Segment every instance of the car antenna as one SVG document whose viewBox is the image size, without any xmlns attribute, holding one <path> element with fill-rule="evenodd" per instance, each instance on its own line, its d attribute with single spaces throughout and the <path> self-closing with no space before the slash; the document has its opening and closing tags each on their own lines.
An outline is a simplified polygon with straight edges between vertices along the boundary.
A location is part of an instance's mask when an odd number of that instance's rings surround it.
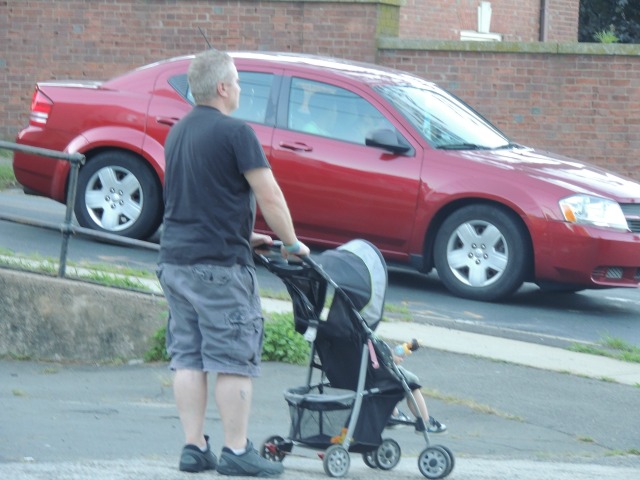
<svg viewBox="0 0 640 480">
<path fill-rule="evenodd" d="M 207 38 L 205 34 L 201 28 L 201 27 L 198 26 L 198 29 L 201 34 L 203 37 L 209 49 L 211 49 L 213 48 Z"/>
</svg>

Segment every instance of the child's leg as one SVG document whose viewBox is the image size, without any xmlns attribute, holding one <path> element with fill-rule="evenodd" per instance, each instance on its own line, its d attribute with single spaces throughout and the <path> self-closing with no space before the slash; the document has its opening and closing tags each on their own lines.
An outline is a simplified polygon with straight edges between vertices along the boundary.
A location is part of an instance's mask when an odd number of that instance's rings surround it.
<svg viewBox="0 0 640 480">
<path fill-rule="evenodd" d="M 417 418 L 421 417 L 425 422 L 429 423 L 429 415 L 426 403 L 420 389 L 416 389 L 412 391 L 413 397 L 418 407 L 419 412 L 416 412 L 413 403 L 407 398 L 407 402 L 409 409 L 413 415 Z"/>
</svg>

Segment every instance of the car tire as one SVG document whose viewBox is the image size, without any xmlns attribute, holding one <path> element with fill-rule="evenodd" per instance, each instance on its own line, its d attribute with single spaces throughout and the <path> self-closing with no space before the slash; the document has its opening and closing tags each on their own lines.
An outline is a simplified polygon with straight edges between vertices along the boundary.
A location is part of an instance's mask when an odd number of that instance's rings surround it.
<svg viewBox="0 0 640 480">
<path fill-rule="evenodd" d="M 79 172 L 77 191 L 75 202 L 75 213 L 79 224 L 83 227 L 137 239 L 148 239 L 158 228 L 162 220 L 163 209 L 162 189 L 152 170 L 133 154 L 121 151 L 105 151 L 89 159 Z"/>
<path fill-rule="evenodd" d="M 529 236 L 522 222 L 511 212 L 498 206 L 486 205 L 470 205 L 455 211 L 443 222 L 436 236 L 434 247 L 434 262 L 440 279 L 448 290 L 460 297 L 484 301 L 498 301 L 510 296 L 522 285 L 528 273 L 531 255 Z"/>
</svg>

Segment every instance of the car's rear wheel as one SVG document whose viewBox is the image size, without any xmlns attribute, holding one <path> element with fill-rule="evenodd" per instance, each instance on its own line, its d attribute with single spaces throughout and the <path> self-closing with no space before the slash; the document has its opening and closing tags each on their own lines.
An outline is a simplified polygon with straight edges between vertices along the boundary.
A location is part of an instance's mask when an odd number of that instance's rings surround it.
<svg viewBox="0 0 640 480">
<path fill-rule="evenodd" d="M 440 279 L 451 292 L 461 297 L 485 301 L 494 301 L 502 299 L 514 293 L 522 284 L 526 278 L 531 252 L 529 238 L 524 226 L 514 214 L 500 207 L 488 205 L 470 205 L 456 211 L 445 220 L 438 231 L 434 246 L 434 262 Z"/>
<path fill-rule="evenodd" d="M 119 151 L 108 151 L 99 154 L 89 160 L 80 170 L 75 205 L 76 218 L 81 226 L 110 233 L 138 239 L 146 239 L 156 231 L 161 223 L 163 209 L 161 188 L 150 168 L 137 157 L 130 153 Z"/>
</svg>

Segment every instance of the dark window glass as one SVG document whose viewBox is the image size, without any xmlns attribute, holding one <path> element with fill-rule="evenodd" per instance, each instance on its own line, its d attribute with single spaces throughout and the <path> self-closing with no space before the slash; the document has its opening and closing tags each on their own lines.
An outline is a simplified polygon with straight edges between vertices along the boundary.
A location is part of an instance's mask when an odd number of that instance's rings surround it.
<svg viewBox="0 0 640 480">
<path fill-rule="evenodd" d="M 395 129 L 387 119 L 374 107 L 366 100 L 354 93 L 342 88 L 328 84 L 297 78 L 293 78 L 291 86 L 288 125 L 289 129 L 364 145 L 367 134 L 376 129 Z"/>
</svg>

